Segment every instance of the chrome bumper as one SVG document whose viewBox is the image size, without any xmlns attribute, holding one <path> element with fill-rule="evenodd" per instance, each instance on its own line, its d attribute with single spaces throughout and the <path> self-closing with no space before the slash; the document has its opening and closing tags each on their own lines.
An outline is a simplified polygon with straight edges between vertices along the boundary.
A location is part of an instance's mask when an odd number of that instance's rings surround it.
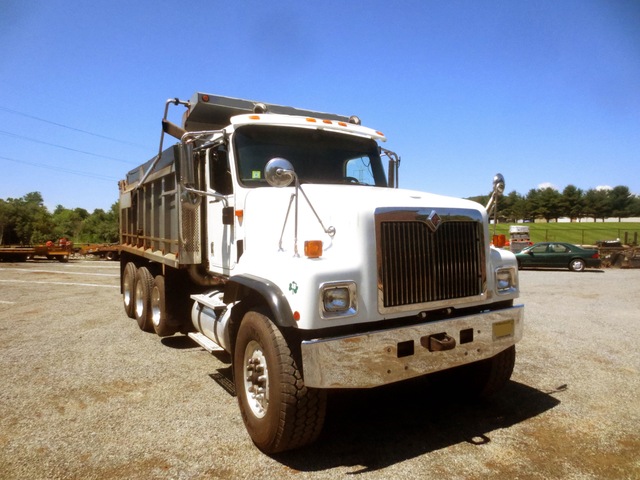
<svg viewBox="0 0 640 480">
<path fill-rule="evenodd" d="M 442 370 L 492 357 L 520 340 L 523 332 L 524 306 L 520 305 L 507 309 L 387 330 L 376 331 L 358 335 L 302 341 L 302 355 L 305 385 L 316 388 L 364 388 L 382 385 Z M 440 337 L 444 334 L 455 341 L 455 346 L 450 345 L 443 350 L 432 349 L 431 337 Z"/>
</svg>

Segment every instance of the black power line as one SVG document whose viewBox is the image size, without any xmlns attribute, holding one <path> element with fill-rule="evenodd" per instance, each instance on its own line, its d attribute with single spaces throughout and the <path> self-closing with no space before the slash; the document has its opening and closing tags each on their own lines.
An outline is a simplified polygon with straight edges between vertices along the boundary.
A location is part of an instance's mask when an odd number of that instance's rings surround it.
<svg viewBox="0 0 640 480">
<path fill-rule="evenodd" d="M 5 131 L 0 130 L 0 134 L 11 137 L 29 141 L 42 144 L 83 154 L 98 157 L 116 161 L 128 164 L 135 164 L 135 162 L 128 161 L 121 159 L 117 158 L 94 153 L 75 149 L 68 147 L 35 139 Z"/>
<path fill-rule="evenodd" d="M 66 125 L 48 120 L 32 115 L 28 114 L 4 107 L 0 106 L 0 110 L 14 114 L 19 115 L 63 128 L 82 133 L 107 140 L 141 148 L 147 148 L 138 144 L 91 132 Z"/>
<path fill-rule="evenodd" d="M 79 171 L 70 169 L 64 167 L 47 165 L 15 159 L 3 156 L 0 156 L 0 159 L 6 160 L 17 163 L 53 170 L 80 176 L 113 182 L 118 180 L 117 178 L 99 174 Z"/>
</svg>

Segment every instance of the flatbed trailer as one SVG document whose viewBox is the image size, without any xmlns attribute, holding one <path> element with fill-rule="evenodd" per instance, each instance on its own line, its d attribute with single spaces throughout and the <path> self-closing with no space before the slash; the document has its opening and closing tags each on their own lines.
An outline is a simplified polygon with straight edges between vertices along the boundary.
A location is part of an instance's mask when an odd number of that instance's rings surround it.
<svg viewBox="0 0 640 480">
<path fill-rule="evenodd" d="M 0 246 L 0 261 L 9 262 L 23 262 L 33 258 L 45 258 L 51 260 L 57 260 L 61 262 L 68 262 L 71 252 L 70 246 L 61 247 L 57 246 L 38 245 L 34 246 L 23 246 L 7 245 L 5 246 Z"/>
<path fill-rule="evenodd" d="M 82 246 L 77 252 L 81 255 L 90 255 L 97 256 L 104 259 L 109 260 L 119 260 L 122 249 L 120 245 L 116 243 L 117 244 L 90 244 Z"/>
</svg>

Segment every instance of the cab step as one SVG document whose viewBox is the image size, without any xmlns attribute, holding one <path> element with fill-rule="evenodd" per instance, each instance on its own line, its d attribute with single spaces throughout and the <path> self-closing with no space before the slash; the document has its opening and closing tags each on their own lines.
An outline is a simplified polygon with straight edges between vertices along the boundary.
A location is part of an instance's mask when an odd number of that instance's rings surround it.
<svg viewBox="0 0 640 480">
<path fill-rule="evenodd" d="M 216 343 L 201 333 L 197 332 L 189 332 L 188 335 L 189 337 L 206 350 L 211 353 L 224 351 L 225 350 Z"/>
</svg>

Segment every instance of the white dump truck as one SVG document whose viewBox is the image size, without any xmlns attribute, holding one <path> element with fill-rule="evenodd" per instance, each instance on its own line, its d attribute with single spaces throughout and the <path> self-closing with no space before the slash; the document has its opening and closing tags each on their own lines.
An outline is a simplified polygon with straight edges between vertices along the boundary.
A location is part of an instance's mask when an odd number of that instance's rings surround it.
<svg viewBox="0 0 640 480">
<path fill-rule="evenodd" d="M 358 118 L 199 93 L 187 101 L 173 99 L 166 101 L 158 154 L 126 175 L 119 183 L 121 292 L 126 313 L 136 319 L 140 328 L 163 336 L 186 333 L 208 350 L 221 349 L 230 353 L 235 390 L 247 432 L 258 448 L 270 454 L 310 444 L 319 436 L 324 420 L 329 389 L 370 388 L 453 368 L 466 373 L 470 393 L 493 394 L 510 379 L 515 359 L 515 345 L 523 332 L 523 306 L 513 303 L 519 294 L 517 264 L 513 253 L 490 247 L 487 208 L 471 201 L 397 188 L 399 157 L 379 144 L 387 140 L 382 132 L 362 126 Z M 186 107 L 181 126 L 169 121 L 167 114 L 172 105 Z M 503 191 L 504 179 L 496 175 L 492 201 Z M 162 149 L 166 133 L 180 140 L 175 145 Z"/>
</svg>

